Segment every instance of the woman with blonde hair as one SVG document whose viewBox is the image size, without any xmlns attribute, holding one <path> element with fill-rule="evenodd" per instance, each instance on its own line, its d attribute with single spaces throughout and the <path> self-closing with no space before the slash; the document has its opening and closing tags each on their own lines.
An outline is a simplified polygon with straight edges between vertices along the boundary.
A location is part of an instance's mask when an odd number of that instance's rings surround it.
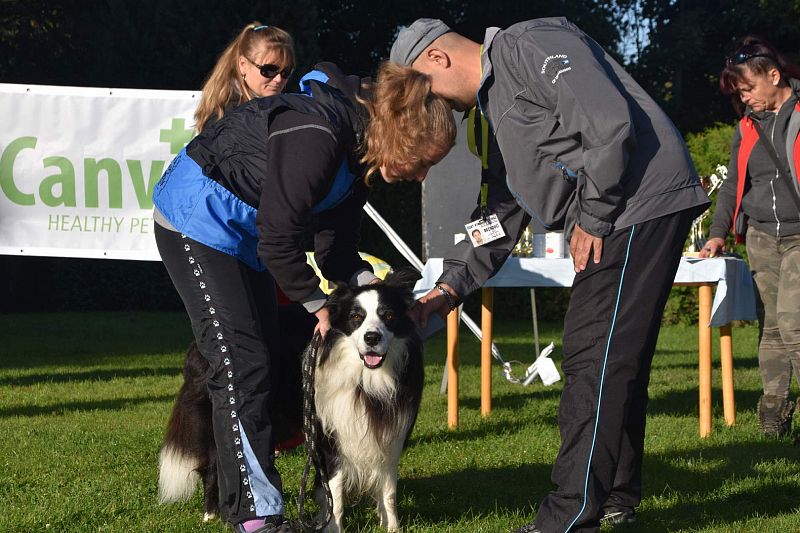
<svg viewBox="0 0 800 533">
<path fill-rule="evenodd" d="M 295 57 L 293 40 L 289 33 L 275 26 L 265 25 L 255 21 L 244 27 L 233 41 L 223 51 L 203 87 L 199 105 L 195 113 L 195 128 L 200 133 L 210 120 L 217 120 L 223 116 L 227 110 L 255 98 L 275 95 L 281 93 L 294 69 Z"/>
</svg>

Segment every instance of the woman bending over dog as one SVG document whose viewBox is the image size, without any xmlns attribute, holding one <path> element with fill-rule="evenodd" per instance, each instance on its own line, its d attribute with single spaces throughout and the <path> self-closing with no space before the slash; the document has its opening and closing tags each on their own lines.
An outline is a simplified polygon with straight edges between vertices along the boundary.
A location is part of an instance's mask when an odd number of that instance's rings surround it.
<svg viewBox="0 0 800 533">
<path fill-rule="evenodd" d="M 361 214 L 369 190 L 359 142 L 367 122 L 365 108 L 372 114 L 378 111 L 370 104 L 361 79 L 343 74 L 334 64 L 322 63 L 300 81 L 305 95 L 282 94 L 253 99 L 232 110 L 222 109 L 219 120 L 205 122 L 199 135 L 174 159 L 154 190 L 156 240 L 161 257 L 189 315 L 198 348 L 213 370 L 208 386 L 213 406 L 214 438 L 217 444 L 221 511 L 224 519 L 235 526 L 235 531 L 264 533 L 293 531 L 285 518 L 280 476 L 273 462 L 274 439 L 270 417 L 278 358 L 278 339 L 275 282 L 291 300 L 301 303 L 318 321 L 316 329 L 324 336 L 331 326 L 325 295 L 319 288 L 320 281 L 306 261 L 303 243 L 306 230 L 314 228 L 315 259 L 324 277 L 360 286 L 376 280 L 369 264 L 361 259 L 357 251 Z M 412 168 L 425 167 L 454 143 L 455 131 L 453 123 L 444 135 L 432 136 L 416 146 L 409 145 L 398 160 Z M 423 127 L 426 121 L 452 119 L 448 110 L 434 97 L 426 103 L 403 113 Z M 442 143 L 443 149 L 432 150 L 431 143 Z"/>
<path fill-rule="evenodd" d="M 361 259 L 357 251 L 361 209 L 368 194 L 358 159 L 356 140 L 363 126 L 355 96 L 361 91 L 361 79 L 343 75 L 334 65 L 324 64 L 306 85 L 310 96 L 284 95 L 253 99 L 209 124 L 173 161 L 154 190 L 157 248 L 189 315 L 198 348 L 214 369 L 208 385 L 213 407 L 213 426 L 217 446 L 222 518 L 235 525 L 236 531 L 282 532 L 284 508 L 280 477 L 274 465 L 272 427 L 269 412 L 273 397 L 278 338 L 275 281 L 291 300 L 299 302 L 318 319 L 317 329 L 323 334 L 330 328 L 325 294 L 319 288 L 320 281 L 307 263 L 303 242 L 306 231 L 314 222 L 316 261 L 325 277 L 362 285 L 375 279 L 369 264 Z"/>
</svg>

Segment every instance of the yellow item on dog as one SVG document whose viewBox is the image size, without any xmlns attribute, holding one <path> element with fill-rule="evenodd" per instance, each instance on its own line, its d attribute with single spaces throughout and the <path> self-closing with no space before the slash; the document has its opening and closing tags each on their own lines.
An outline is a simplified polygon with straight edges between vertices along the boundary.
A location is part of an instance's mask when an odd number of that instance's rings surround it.
<svg viewBox="0 0 800 533">
<path fill-rule="evenodd" d="M 391 266 L 383 260 L 372 255 L 361 252 L 359 252 L 360 257 L 366 261 L 372 266 L 374 274 L 381 279 L 385 279 L 386 275 L 391 271 Z M 307 252 L 307 262 L 314 270 L 316 274 L 321 280 L 320 285 L 321 290 L 327 294 L 331 293 L 335 287 L 332 283 L 323 277 L 315 261 L 313 252 Z"/>
</svg>

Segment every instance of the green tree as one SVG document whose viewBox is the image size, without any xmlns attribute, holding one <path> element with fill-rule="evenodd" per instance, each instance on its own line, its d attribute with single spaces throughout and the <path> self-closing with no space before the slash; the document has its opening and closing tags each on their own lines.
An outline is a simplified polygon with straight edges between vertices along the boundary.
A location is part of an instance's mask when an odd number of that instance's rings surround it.
<svg viewBox="0 0 800 533">
<path fill-rule="evenodd" d="M 460 0 L 445 0 L 435 3 L 410 0 L 400 3 L 385 3 L 362 0 L 319 0 L 319 49 L 323 51 L 323 56 L 357 73 L 373 73 L 380 60 L 388 57 L 391 45 L 401 26 L 406 25 L 421 17 L 440 18 L 455 30 L 476 41 L 482 42 L 485 28 L 492 26 L 506 27 L 517 22 L 539 17 L 566 16 L 612 52 L 616 52 L 622 36 L 617 28 L 617 10 L 612 3 L 593 0 L 566 1 L 562 0 L 531 0 L 524 2 L 513 0 L 478 1 Z"/>
<path fill-rule="evenodd" d="M 800 16 L 800 0 L 762 0 L 747 2 L 732 2 L 724 0 L 623 0 L 616 2 L 620 11 L 627 15 L 624 19 L 624 28 L 630 36 L 646 34 L 648 40 L 632 58 L 631 71 L 647 91 L 659 100 L 665 110 L 683 132 L 699 131 L 716 122 L 732 122 L 735 116 L 728 99 L 719 93 L 718 83 L 725 57 L 730 54 L 737 40 L 750 33 L 762 35 L 794 60 L 800 59 L 800 27 L 796 22 Z"/>
</svg>

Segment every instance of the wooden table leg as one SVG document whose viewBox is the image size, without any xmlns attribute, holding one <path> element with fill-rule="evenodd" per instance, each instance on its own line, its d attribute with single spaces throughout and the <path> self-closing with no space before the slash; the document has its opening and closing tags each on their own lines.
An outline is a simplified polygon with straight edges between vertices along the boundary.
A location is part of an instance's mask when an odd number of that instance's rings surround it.
<svg viewBox="0 0 800 533">
<path fill-rule="evenodd" d="M 492 389 L 491 379 L 492 363 L 491 347 L 492 343 L 493 299 L 493 288 L 482 288 L 482 295 L 481 336 L 481 413 L 485 418 L 491 414 Z"/>
<path fill-rule="evenodd" d="M 710 319 L 711 315 L 712 291 L 710 284 L 701 284 L 699 288 L 699 312 L 698 323 L 699 345 L 699 411 L 700 437 L 703 438 L 709 435 L 711 431 L 711 336 Z"/>
<path fill-rule="evenodd" d="M 720 327 L 721 374 L 722 372 L 722 386 L 724 413 L 725 422 L 729 426 L 735 425 L 735 406 L 734 393 L 733 370 L 732 337 L 731 324 Z"/>
<path fill-rule="evenodd" d="M 458 424 L 458 355 L 459 333 L 459 310 L 455 309 L 447 315 L 447 379 L 448 425 L 449 429 L 455 429 Z"/>
</svg>

